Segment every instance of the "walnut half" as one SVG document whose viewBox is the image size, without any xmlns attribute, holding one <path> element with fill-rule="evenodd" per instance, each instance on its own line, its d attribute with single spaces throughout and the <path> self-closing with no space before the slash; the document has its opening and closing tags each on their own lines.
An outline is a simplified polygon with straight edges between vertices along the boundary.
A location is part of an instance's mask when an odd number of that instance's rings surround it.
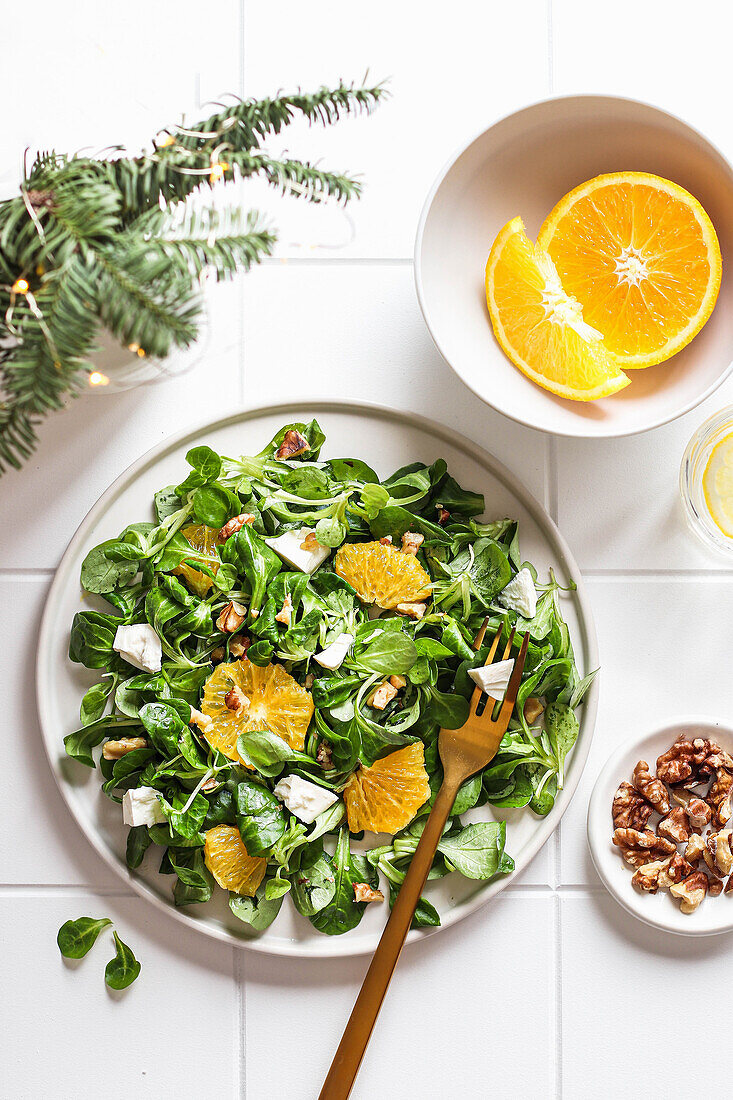
<svg viewBox="0 0 733 1100">
<path fill-rule="evenodd" d="M 655 810 L 661 814 L 667 814 L 670 810 L 670 804 L 666 788 L 661 780 L 653 778 L 650 773 L 648 763 L 644 760 L 639 760 L 635 767 L 632 776 L 633 786 L 651 803 Z"/>
<path fill-rule="evenodd" d="M 224 633 L 228 633 L 233 634 L 241 627 L 245 620 L 246 616 L 246 607 L 235 601 L 231 601 L 224 606 L 216 621 L 217 629 Z"/>
<path fill-rule="evenodd" d="M 255 519 L 255 515 L 250 513 L 240 513 L 229 520 L 222 526 L 219 532 L 218 539 L 220 543 L 226 542 L 228 538 L 235 534 L 246 525 L 251 525 Z"/>
<path fill-rule="evenodd" d="M 285 434 L 282 442 L 275 454 L 275 458 L 279 460 L 293 458 L 302 454 L 310 450 L 310 446 L 305 436 L 295 429 L 289 429 Z"/>
<path fill-rule="evenodd" d="M 712 869 L 724 877 L 728 875 L 733 868 L 733 852 L 731 848 L 731 835 L 730 831 L 724 832 L 710 833 L 707 838 L 707 850 L 710 854 L 715 865 Z"/>
<path fill-rule="evenodd" d="M 733 774 L 724 768 L 717 768 L 714 779 L 707 796 L 707 801 L 713 810 L 715 824 L 722 828 L 729 820 L 733 811 Z"/>
<path fill-rule="evenodd" d="M 689 839 L 690 833 L 689 823 L 685 809 L 681 806 L 676 806 L 670 812 L 659 824 L 658 829 L 659 835 L 664 837 L 677 843 L 685 842 Z"/>
<path fill-rule="evenodd" d="M 355 898 L 355 902 L 360 903 L 366 903 L 374 901 L 384 901 L 384 895 L 379 889 L 373 889 L 368 883 L 353 883 Z"/>
<path fill-rule="evenodd" d="M 670 893 L 680 901 L 680 911 L 684 914 L 690 914 L 696 910 L 705 898 L 709 885 L 707 875 L 701 871 L 697 871 L 681 882 L 670 886 Z"/>
<path fill-rule="evenodd" d="M 623 781 L 619 786 L 613 800 L 612 809 L 612 816 L 614 828 L 630 828 L 638 830 L 644 830 L 653 811 L 653 807 L 630 783 Z"/>
<path fill-rule="evenodd" d="M 672 842 L 662 837 L 658 837 L 651 829 L 642 831 L 629 828 L 616 828 L 613 837 L 613 843 L 619 848 L 624 859 L 633 866 L 639 867 L 655 859 L 671 856 L 676 850 L 676 846 Z"/>
<path fill-rule="evenodd" d="M 631 880 L 633 885 L 645 891 L 653 894 L 657 893 L 660 886 L 660 876 L 668 867 L 670 859 L 662 861 L 654 861 L 641 865 L 635 872 Z"/>
<path fill-rule="evenodd" d="M 120 759 L 128 753 L 147 746 L 147 739 L 140 737 L 133 737 L 131 738 L 124 738 L 117 740 L 110 740 L 105 743 L 102 750 L 102 755 L 105 760 L 115 760 Z"/>
</svg>

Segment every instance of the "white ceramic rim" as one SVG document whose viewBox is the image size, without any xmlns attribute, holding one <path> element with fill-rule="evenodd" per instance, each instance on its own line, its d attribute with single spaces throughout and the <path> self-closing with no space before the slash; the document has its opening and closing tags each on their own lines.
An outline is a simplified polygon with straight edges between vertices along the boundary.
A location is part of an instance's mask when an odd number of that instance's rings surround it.
<svg viewBox="0 0 733 1100">
<path fill-rule="evenodd" d="M 497 118 L 474 134 L 472 138 L 460 146 L 445 163 L 432 184 L 425 199 L 417 227 L 413 257 L 416 292 L 424 321 L 435 346 L 444 360 L 468 389 L 484 403 L 505 417 L 525 426 L 552 435 L 567 438 L 621 438 L 641 434 L 671 422 L 696 408 L 716 391 L 725 381 L 733 370 L 733 359 L 715 381 L 702 393 L 675 412 L 662 416 L 643 427 L 600 433 L 574 432 L 539 428 L 531 421 L 494 406 L 487 397 L 467 381 L 462 372 L 450 361 L 431 325 L 425 300 L 422 279 L 422 247 L 425 227 L 433 201 L 439 188 L 457 160 L 481 137 L 496 126 L 515 116 L 549 102 L 580 100 L 591 100 L 627 103 L 650 109 L 682 125 L 704 142 L 728 165 L 733 176 L 733 165 L 717 144 L 699 129 L 680 116 L 654 103 L 632 97 L 590 93 L 560 94 L 538 98 Z"/>
<path fill-rule="evenodd" d="M 587 840 L 592 862 L 601 881 L 615 901 L 629 914 L 649 926 L 683 937 L 707 937 L 721 935 L 733 931 L 733 911 L 727 925 L 716 929 L 696 928 L 691 920 L 689 927 L 679 926 L 671 921 L 659 918 L 641 906 L 646 896 L 636 893 L 631 883 L 631 873 L 627 879 L 628 890 L 618 890 L 612 881 L 604 874 L 603 861 L 598 853 L 600 844 L 608 845 L 609 831 L 608 826 L 602 831 L 594 827 L 594 821 L 598 815 L 598 800 L 604 797 L 603 784 L 611 772 L 619 773 L 621 760 L 633 747 L 641 742 L 685 726 L 699 726 L 723 729 L 733 734 L 733 730 L 727 722 L 709 715 L 683 715 L 669 720 L 642 735 L 635 735 L 617 747 L 600 770 L 589 801 L 587 817 Z M 610 804 L 606 801 L 603 806 L 605 814 L 610 821 Z M 625 777 L 621 774 L 619 782 Z"/>
<path fill-rule="evenodd" d="M 36 664 L 36 695 L 43 740 L 49 765 L 61 795 L 83 833 L 102 859 L 139 895 L 187 926 L 232 945 L 271 954 L 309 958 L 352 956 L 370 953 L 374 948 L 348 944 L 348 937 L 322 937 L 324 951 L 303 950 L 301 945 L 273 945 L 255 938 L 241 940 L 223 929 L 193 921 L 181 910 L 159 898 L 142 879 L 127 870 L 95 831 L 87 831 L 77 817 L 57 763 L 59 738 L 45 685 L 45 664 L 52 659 L 52 631 L 55 605 L 64 586 L 78 581 L 69 575 L 77 552 L 112 500 L 149 465 L 187 440 L 200 440 L 204 434 L 233 423 L 277 414 L 285 421 L 298 418 L 298 412 L 304 408 L 316 412 L 356 412 L 415 427 L 469 455 L 508 488 L 525 507 L 562 562 L 568 577 L 578 586 L 574 595 L 587 652 L 588 668 L 599 668 L 599 658 L 594 620 L 579 569 L 561 533 L 545 509 L 502 463 L 467 438 L 432 420 L 375 403 L 301 398 L 285 403 L 259 407 L 247 407 L 214 421 L 206 419 L 173 434 L 147 451 L 115 479 L 82 520 L 61 559 L 48 594 L 41 623 Z M 446 912 L 439 928 L 409 932 L 407 943 L 421 940 L 469 915 L 505 888 L 528 865 L 555 830 L 567 808 L 585 767 L 595 726 L 598 701 L 598 681 L 596 677 L 584 701 L 580 736 L 572 752 L 574 775 L 558 795 L 551 813 L 538 823 L 538 829 L 513 873 L 479 888 L 470 898 Z"/>
</svg>

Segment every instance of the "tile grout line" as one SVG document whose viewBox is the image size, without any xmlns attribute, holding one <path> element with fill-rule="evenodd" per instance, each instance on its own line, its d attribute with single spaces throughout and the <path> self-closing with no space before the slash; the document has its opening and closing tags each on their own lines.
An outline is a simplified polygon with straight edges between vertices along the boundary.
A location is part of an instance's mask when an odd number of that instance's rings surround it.
<svg viewBox="0 0 733 1100">
<path fill-rule="evenodd" d="M 261 267 L 290 266 L 367 266 L 409 267 L 413 265 L 413 257 L 378 257 L 353 255 L 355 256 L 296 256 L 276 256 L 264 257 L 261 262 Z"/>
<path fill-rule="evenodd" d="M 236 1094 L 239 1100 L 246 1100 L 247 1094 L 246 1050 L 246 978 L 244 952 L 233 946 L 233 974 L 237 1011 L 237 1023 L 234 1055 L 235 1061 L 234 1070 L 237 1083 Z M 246 402 L 247 394 L 246 371 L 247 358 L 245 348 L 245 321 L 246 313 L 244 286 L 238 300 L 238 312 L 237 325 L 239 340 L 238 358 L 239 362 L 239 374 L 238 397 L 243 406 Z M 239 95 L 245 99 L 245 60 L 246 0 L 239 0 Z"/>
<path fill-rule="evenodd" d="M 560 896 L 556 894 L 554 900 L 554 962 L 555 968 L 554 981 L 555 987 L 554 991 L 555 1045 L 555 1092 L 556 1100 L 562 1100 L 563 1084 L 562 1062 L 563 1054 L 562 997 L 562 904 Z"/>
<path fill-rule="evenodd" d="M 548 510 L 553 521 L 557 524 L 559 512 L 559 469 L 557 448 L 558 444 L 557 438 L 549 435 L 547 449 L 547 482 Z"/>
<path fill-rule="evenodd" d="M 549 91 L 550 95 L 554 95 L 555 85 L 555 61 L 554 38 L 553 7 L 553 0 L 546 0 L 546 7 L 548 34 L 548 77 Z"/>
<path fill-rule="evenodd" d="M 239 1085 L 239 1100 L 246 1100 L 247 1092 L 246 1037 L 246 972 L 244 951 L 238 948 L 233 948 L 234 954 L 234 976 L 236 984 L 237 1016 L 237 1069 Z"/>
<path fill-rule="evenodd" d="M 671 568 L 590 568 L 582 567 L 582 573 L 585 578 L 611 580 L 637 579 L 654 581 L 683 580 L 719 581 L 733 579 L 733 569 L 712 567 L 707 569 L 703 568 L 695 569 Z"/>
<path fill-rule="evenodd" d="M 99 886 L 92 883 L 79 884 L 71 883 L 14 883 L 0 883 L 0 896 L 13 897 L 41 897 L 49 895 L 60 896 L 93 896 L 116 898 L 135 898 L 140 896 L 135 891 L 121 887 L 109 887 Z"/>
<path fill-rule="evenodd" d="M 237 391 L 240 404 L 244 405 L 246 401 L 246 364 L 245 341 L 245 296 L 244 283 L 238 298 L 237 321 L 238 343 L 238 360 L 239 374 Z M 238 26 L 239 40 L 239 94 L 241 98 L 245 99 L 245 28 L 246 24 L 245 5 L 245 0 L 239 0 L 239 22 Z M 248 273 L 244 273 L 246 278 Z"/>
<path fill-rule="evenodd" d="M 11 577 L 15 580 L 34 580 L 53 577 L 56 571 L 54 567 L 49 567 L 25 568 L 8 566 L 9 567 L 0 567 L 0 578 L 5 577 Z"/>
</svg>

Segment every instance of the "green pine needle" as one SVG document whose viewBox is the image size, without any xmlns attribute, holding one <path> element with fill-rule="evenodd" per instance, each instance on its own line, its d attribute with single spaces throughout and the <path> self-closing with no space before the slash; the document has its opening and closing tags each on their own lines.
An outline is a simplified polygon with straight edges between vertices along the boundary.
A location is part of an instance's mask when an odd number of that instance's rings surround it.
<svg viewBox="0 0 733 1100">
<path fill-rule="evenodd" d="M 315 202 L 331 199 L 345 203 L 361 195 L 360 181 L 350 175 L 331 172 L 297 159 L 278 159 L 263 151 L 262 142 L 300 116 L 312 124 L 331 125 L 347 115 L 369 114 L 387 93 L 384 85 L 363 87 L 341 83 L 335 88 L 258 100 L 234 100 L 194 126 L 169 128 L 170 140 L 155 143 L 151 152 L 130 158 L 119 148 L 108 158 L 64 155 L 51 150 L 39 153 L 17 196 L 0 203 L 0 342 L 0 472 L 21 466 L 35 449 L 39 421 L 82 387 L 91 369 L 100 326 L 106 326 L 123 345 L 135 342 L 151 356 L 164 357 L 176 347 L 187 347 L 196 339 L 201 313 L 203 276 L 210 271 L 219 279 L 229 278 L 271 255 L 277 238 L 256 213 L 190 203 L 191 196 L 222 181 L 260 177 L 276 189 Z"/>
</svg>

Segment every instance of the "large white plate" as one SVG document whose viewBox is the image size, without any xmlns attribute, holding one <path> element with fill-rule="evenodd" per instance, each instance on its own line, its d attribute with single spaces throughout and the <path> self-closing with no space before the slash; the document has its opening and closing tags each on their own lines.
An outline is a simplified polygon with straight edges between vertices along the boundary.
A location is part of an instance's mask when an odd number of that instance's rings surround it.
<svg viewBox="0 0 733 1100">
<path fill-rule="evenodd" d="M 101 793 L 98 773 L 65 757 L 61 738 L 78 726 L 78 707 L 83 692 L 99 675 L 71 663 L 67 656 L 69 629 L 74 613 L 86 601 L 79 584 L 80 563 L 92 545 L 118 534 L 128 523 L 151 516 L 153 492 L 162 486 L 179 481 L 186 467 L 184 456 L 189 447 L 203 442 L 230 456 L 257 452 L 284 422 L 318 417 L 327 435 L 324 456 L 355 456 L 367 460 L 383 477 L 407 462 L 444 457 L 458 482 L 486 494 L 486 517 L 511 517 L 519 520 L 523 556 L 535 563 L 541 575 L 553 566 L 561 585 L 574 580 L 578 589 L 562 600 L 582 676 L 598 664 L 594 626 L 578 569 L 566 545 L 547 513 L 501 464 L 475 444 L 430 421 L 371 405 L 320 401 L 313 404 L 293 403 L 242 412 L 177 434 L 136 461 L 106 491 L 81 524 L 62 559 L 49 594 L 41 628 L 37 668 L 38 705 L 46 751 L 60 791 L 86 837 L 103 858 L 140 894 L 188 925 L 225 941 L 276 954 L 308 956 L 356 955 L 374 950 L 385 917 L 385 906 L 370 906 L 359 928 L 339 938 L 320 934 L 286 902 L 274 924 L 256 939 L 231 914 L 222 890 L 209 904 L 175 909 L 170 877 L 158 875 L 154 848 L 148 853 L 143 869 L 131 874 L 124 861 L 126 829 L 122 826 L 119 806 Z M 473 812 L 473 817 L 500 816 L 508 821 L 508 850 L 516 861 L 516 873 L 487 885 L 466 880 L 455 873 L 429 886 L 428 895 L 440 911 L 444 927 L 464 917 L 507 886 L 528 864 L 559 823 L 579 780 L 589 750 L 597 704 L 597 689 L 594 685 L 582 709 L 580 735 L 566 771 L 566 781 L 551 813 L 541 820 L 527 810 L 493 811 L 489 807 Z M 411 932 L 412 940 L 431 933 Z"/>
</svg>

